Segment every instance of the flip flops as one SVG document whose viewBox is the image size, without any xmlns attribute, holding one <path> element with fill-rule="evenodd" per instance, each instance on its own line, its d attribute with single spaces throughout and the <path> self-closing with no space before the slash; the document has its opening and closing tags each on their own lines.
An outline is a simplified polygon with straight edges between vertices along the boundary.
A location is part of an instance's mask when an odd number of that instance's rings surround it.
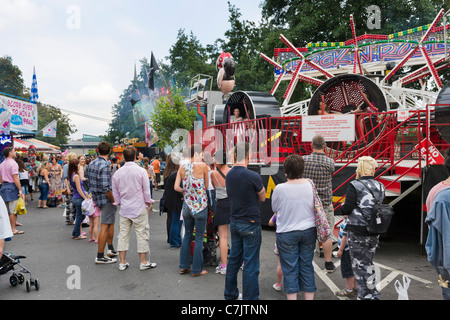
<svg viewBox="0 0 450 320">
<path fill-rule="evenodd" d="M 181 274 L 185 274 L 190 272 L 192 270 L 190 269 L 180 269 L 179 272 Z"/>
<path fill-rule="evenodd" d="M 88 238 L 85 236 L 81 235 L 77 237 L 72 236 L 72 239 L 77 240 L 82 240 Z"/>
<path fill-rule="evenodd" d="M 192 273 L 192 277 L 196 277 L 208 274 L 209 273 L 205 270 L 201 270 L 203 271 L 200 273 Z"/>
</svg>

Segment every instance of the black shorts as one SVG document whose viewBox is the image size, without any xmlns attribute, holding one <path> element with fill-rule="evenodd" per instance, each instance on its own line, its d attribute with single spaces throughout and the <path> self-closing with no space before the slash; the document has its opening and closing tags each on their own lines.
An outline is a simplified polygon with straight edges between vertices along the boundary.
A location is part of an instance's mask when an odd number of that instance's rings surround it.
<svg viewBox="0 0 450 320">
<path fill-rule="evenodd" d="M 343 253 L 341 260 L 341 274 L 344 279 L 354 276 L 351 263 L 351 259 L 349 250 L 344 250 Z"/>
<path fill-rule="evenodd" d="M 230 224 L 231 211 L 230 210 L 230 203 L 228 198 L 224 199 L 218 199 L 216 203 L 213 222 L 214 226 L 217 226 Z"/>
<path fill-rule="evenodd" d="M 155 182 L 159 184 L 161 180 L 161 174 L 159 173 L 155 173 Z"/>
</svg>

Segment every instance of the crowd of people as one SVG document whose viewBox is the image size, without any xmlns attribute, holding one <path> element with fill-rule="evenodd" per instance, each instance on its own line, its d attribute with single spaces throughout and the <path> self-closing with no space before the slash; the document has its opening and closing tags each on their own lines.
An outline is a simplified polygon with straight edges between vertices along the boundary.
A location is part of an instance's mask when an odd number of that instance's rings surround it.
<svg viewBox="0 0 450 320">
<path fill-rule="evenodd" d="M 248 142 L 238 142 L 231 151 L 218 150 L 210 157 L 205 156 L 201 146 L 193 144 L 178 158 L 174 153 L 167 156 L 163 174 L 164 190 L 160 206 L 167 211 L 167 239 L 170 249 L 179 249 L 179 273 L 199 277 L 209 273 L 204 267 L 204 237 L 209 215 L 213 212 L 213 224 L 219 235 L 220 262 L 214 273 L 225 276 L 224 295 L 225 300 L 259 300 L 260 251 L 262 240 L 260 203 L 266 201 L 266 190 L 259 174 L 248 168 L 250 148 Z M 91 161 L 72 153 L 65 159 L 43 159 L 29 177 L 37 177 L 36 183 L 30 182 L 28 187 L 37 186 L 41 194 L 38 207 L 47 208 L 48 193 L 62 194 L 60 205 L 66 207 L 66 222 L 73 225 L 72 238 L 76 240 L 86 239 L 88 235 L 82 232 L 82 224 L 85 218 L 81 204 L 89 199 L 93 202 L 96 212 L 89 217 L 89 241 L 95 241 L 98 246 L 95 264 L 110 264 L 119 261 L 119 270 L 124 271 L 130 266 L 125 257 L 129 249 L 130 231 L 135 230 L 141 271 L 154 268 L 158 265 L 150 259 L 149 213 L 153 204 L 152 189 L 157 189 L 161 181 L 161 163 L 157 157 L 152 163 L 131 146 L 124 148 L 122 163 L 110 158 L 111 146 L 106 141 L 98 144 L 99 156 Z M 298 292 L 303 292 L 305 300 L 313 300 L 316 290 L 313 260 L 317 239 L 318 210 L 325 212 L 327 229 L 335 228 L 332 188 L 332 179 L 336 163 L 325 154 L 326 141 L 318 135 L 312 139 L 312 154 L 305 156 L 291 155 L 282 163 L 287 182 L 276 185 L 271 198 L 272 217 L 269 224 L 276 227 L 276 240 L 274 251 L 278 261 L 274 289 L 285 293 L 288 300 L 298 299 Z M 335 295 L 362 299 L 382 299 L 374 282 L 373 260 L 379 240 L 379 234 L 372 234 L 367 230 L 365 217 L 370 216 L 375 203 L 384 201 L 385 187 L 374 178 L 378 162 L 370 157 L 360 157 L 357 164 L 356 179 L 349 183 L 345 200 L 341 210 L 345 218 L 340 225 L 337 256 L 341 259 L 341 272 L 347 286 Z M 19 224 L 14 212 L 18 197 L 27 198 L 23 159 L 17 159 L 14 149 L 8 147 L 4 152 L 5 160 L 0 166 L 1 187 L 0 194 L 10 221 L 10 228 L 6 227 L 4 217 L 0 217 L 0 234 L 3 239 L 23 232 L 16 229 Z M 324 267 L 327 272 L 333 272 L 337 269 L 331 260 L 333 239 L 331 231 L 329 238 L 321 243 L 324 254 Z M 434 192 L 429 207 L 437 200 L 447 205 L 447 198 L 436 197 L 437 191 L 448 190 L 448 179 Z M 116 213 L 119 217 L 119 232 L 116 250 L 113 244 Z M 242 269 L 242 293 L 238 288 L 238 271 Z M 449 159 L 445 163 L 449 171 Z M 435 218 L 437 208 L 432 211 Z"/>
<path fill-rule="evenodd" d="M 89 238 L 89 242 L 95 242 L 99 247 L 99 253 L 95 259 L 95 264 L 117 262 L 116 256 L 121 254 L 113 248 L 112 243 L 116 211 L 118 204 L 112 201 L 112 176 L 122 168 L 121 172 L 126 171 L 126 156 L 120 164 L 116 158 L 108 159 L 112 149 L 107 141 L 99 144 L 100 155 L 94 158 L 72 153 L 57 155 L 20 155 L 12 148 L 5 148 L 3 152 L 4 160 L 0 165 L 0 181 L 1 185 L 0 194 L 0 238 L 0 255 L 2 254 L 5 241 L 10 241 L 13 236 L 24 234 L 24 230 L 19 230 L 22 225 L 18 220 L 20 216 L 14 213 L 20 197 L 26 205 L 35 200 L 32 193 L 39 192 L 37 208 L 42 210 L 52 207 L 64 208 L 65 223 L 74 227 L 70 238 L 76 240 L 81 240 Z M 149 159 L 139 154 L 137 159 L 133 158 L 133 162 L 140 167 L 145 168 L 145 180 L 150 191 L 154 182 L 159 180 L 155 172 L 160 172 L 160 164 L 155 157 L 155 167 L 149 164 Z M 88 199 L 92 201 L 94 212 L 88 216 L 81 207 Z M 145 262 L 142 270 L 156 265 Z M 83 231 L 81 227 L 89 225 L 88 233 Z M 104 252 L 107 244 L 107 251 L 105 256 Z"/>
</svg>

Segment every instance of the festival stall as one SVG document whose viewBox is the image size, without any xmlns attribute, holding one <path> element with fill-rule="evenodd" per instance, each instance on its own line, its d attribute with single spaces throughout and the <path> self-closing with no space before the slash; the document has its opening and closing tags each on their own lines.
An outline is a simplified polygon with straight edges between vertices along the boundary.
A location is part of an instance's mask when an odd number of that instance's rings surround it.
<svg viewBox="0 0 450 320">
<path fill-rule="evenodd" d="M 36 153 L 41 154 L 49 153 L 52 154 L 59 154 L 61 151 L 59 147 L 55 146 L 39 140 L 35 139 L 23 139 L 13 138 L 15 151 L 21 153 L 27 153 L 30 148 L 34 148 Z"/>
</svg>

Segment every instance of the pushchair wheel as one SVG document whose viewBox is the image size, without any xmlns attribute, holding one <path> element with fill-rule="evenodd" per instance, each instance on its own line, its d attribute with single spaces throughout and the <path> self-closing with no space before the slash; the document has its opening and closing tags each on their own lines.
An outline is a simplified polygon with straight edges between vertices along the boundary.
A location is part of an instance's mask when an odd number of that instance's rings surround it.
<svg viewBox="0 0 450 320">
<path fill-rule="evenodd" d="M 11 285 L 11 286 L 16 287 L 19 281 L 19 280 L 17 276 L 13 274 L 13 276 L 12 274 L 9 280 Z"/>
<path fill-rule="evenodd" d="M 26 281 L 26 288 L 27 292 L 30 292 L 30 285 L 29 281 Z"/>
<path fill-rule="evenodd" d="M 39 284 L 38 279 L 31 279 L 31 284 L 34 285 L 34 286 L 37 292 L 39 289 Z"/>
<path fill-rule="evenodd" d="M 25 280 L 25 277 L 21 274 L 16 274 L 16 275 L 18 278 L 18 282 L 19 284 L 23 284 Z"/>
</svg>

